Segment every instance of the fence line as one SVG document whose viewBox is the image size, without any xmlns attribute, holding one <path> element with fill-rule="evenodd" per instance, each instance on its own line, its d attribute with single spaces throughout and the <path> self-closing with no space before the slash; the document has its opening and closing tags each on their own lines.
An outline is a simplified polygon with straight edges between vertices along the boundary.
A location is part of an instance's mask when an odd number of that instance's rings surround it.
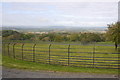
<svg viewBox="0 0 120 80">
<path fill-rule="evenodd" d="M 64 46 L 59 48 L 50 48 L 54 45 L 53 44 L 49 44 L 48 47 L 49 48 L 45 48 L 37 47 L 37 48 L 35 47 L 39 44 L 34 43 L 33 46 L 29 45 L 33 48 L 29 48 L 24 45 L 28 45 L 26 43 L 4 43 L 3 46 L 3 52 L 4 52 L 3 54 L 7 56 L 12 57 L 15 59 L 22 57 L 21 58 L 21 60 L 26 60 L 34 62 L 38 62 L 52 64 L 57 64 L 69 66 L 87 67 L 98 68 L 105 68 L 116 69 L 120 68 L 119 65 L 119 56 L 116 56 L 120 54 L 120 53 L 109 53 L 111 54 L 107 53 L 97 54 L 96 47 L 95 43 L 94 45 L 93 43 L 93 48 L 89 47 L 91 48 L 86 48 L 86 52 L 89 49 L 91 49 L 91 51 L 85 54 L 85 50 L 84 52 L 75 52 L 74 50 L 74 52 L 71 50 L 79 49 L 78 51 L 85 49 L 83 48 L 84 49 L 80 48 L 72 48 L 70 43 L 67 47 L 68 48 L 64 48 Z M 21 44 L 21 49 L 19 49 L 20 46 L 19 45 Z M 105 55 L 109 55 L 108 54 L 112 56 L 107 56 Z M 65 51 L 61 52 L 63 51 L 61 50 L 67 50 Z M 42 51 L 43 48 L 43 50 L 45 49 L 45 51 Z M 58 52 L 57 49 L 60 49 Z M 52 50 L 56 50 L 57 51 L 52 51 Z M 27 48 L 28 50 L 24 49 Z M 36 50 L 39 49 L 40 51 Z M 7 44 L 7 46 L 5 45 Z M 20 54 L 21 51 L 21 55 Z M 48 52 L 47 50 L 48 49 Z M 46 54 L 47 53 L 49 54 Z M 91 55 L 93 56 L 90 56 Z"/>
</svg>

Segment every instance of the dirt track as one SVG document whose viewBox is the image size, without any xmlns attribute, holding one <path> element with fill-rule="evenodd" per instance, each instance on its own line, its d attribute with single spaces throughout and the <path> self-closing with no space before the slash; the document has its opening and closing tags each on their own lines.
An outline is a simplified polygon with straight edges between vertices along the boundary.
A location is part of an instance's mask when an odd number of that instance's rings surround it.
<svg viewBox="0 0 120 80">
<path fill-rule="evenodd" d="M 66 72 L 61 72 L 47 71 L 36 71 L 38 72 L 34 71 L 22 70 L 15 69 L 11 69 L 3 67 L 5 68 L 1 69 L 3 70 L 2 74 L 3 72 L 2 77 L 5 78 L 117 78 L 117 75 L 113 75 L 103 74 L 96 74 L 84 73 L 80 73 Z"/>
</svg>

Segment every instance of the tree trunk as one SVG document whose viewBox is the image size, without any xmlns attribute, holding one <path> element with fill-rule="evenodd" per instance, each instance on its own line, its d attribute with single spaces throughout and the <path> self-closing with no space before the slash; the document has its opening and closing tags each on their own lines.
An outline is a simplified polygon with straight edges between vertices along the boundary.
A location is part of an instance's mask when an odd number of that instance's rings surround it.
<svg viewBox="0 0 120 80">
<path fill-rule="evenodd" d="M 118 46 L 117 43 L 115 43 L 115 47 L 116 51 Z"/>
</svg>

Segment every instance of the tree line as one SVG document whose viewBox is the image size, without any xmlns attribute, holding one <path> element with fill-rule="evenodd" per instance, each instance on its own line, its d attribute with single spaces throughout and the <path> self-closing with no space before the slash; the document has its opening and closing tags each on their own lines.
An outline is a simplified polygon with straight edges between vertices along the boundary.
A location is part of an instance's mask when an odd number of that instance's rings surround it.
<svg viewBox="0 0 120 80">
<path fill-rule="evenodd" d="M 42 41 L 47 41 L 56 42 L 60 42 L 65 41 L 63 42 L 67 41 L 74 42 L 79 41 L 83 43 L 96 42 L 106 41 L 105 40 L 104 34 L 96 33 L 89 33 L 91 32 L 87 33 L 89 32 L 85 33 L 80 33 L 82 32 L 78 33 L 55 33 L 51 32 L 53 33 L 43 34 L 32 34 L 30 33 L 26 34 L 11 30 L 3 30 L 2 33 L 3 40 L 32 40 L 37 41 L 35 40 L 39 41 L 37 40 Z"/>
<path fill-rule="evenodd" d="M 98 42 L 113 41 L 115 43 L 115 47 L 117 50 L 119 43 L 120 45 L 120 22 L 117 22 L 113 24 L 109 24 L 106 33 L 93 33 L 87 32 L 81 33 L 83 32 L 75 33 L 68 33 L 70 32 L 66 33 L 68 32 L 64 33 L 59 33 L 51 32 L 47 34 L 36 34 L 26 33 L 28 34 L 17 32 L 19 31 L 9 30 L 3 30 L 2 33 L 2 39 L 5 40 L 26 40 L 39 41 L 43 41 L 58 42 L 64 42 L 62 41 L 66 42 L 64 41 L 74 42 L 78 41 L 82 43 Z"/>
</svg>

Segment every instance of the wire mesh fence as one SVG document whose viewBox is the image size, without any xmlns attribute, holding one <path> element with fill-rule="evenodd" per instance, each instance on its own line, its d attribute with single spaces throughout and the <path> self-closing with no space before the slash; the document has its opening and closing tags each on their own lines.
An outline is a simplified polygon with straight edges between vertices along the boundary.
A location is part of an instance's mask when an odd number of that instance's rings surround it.
<svg viewBox="0 0 120 80">
<path fill-rule="evenodd" d="M 114 49 L 114 46 L 98 45 L 94 44 L 86 45 L 79 44 L 81 45 L 69 44 L 48 44 L 26 43 L 15 43 L 11 42 L 13 43 L 3 43 L 3 55 L 6 56 L 8 56 L 17 59 L 28 61 L 40 63 L 52 64 L 68 66 L 84 67 L 99 68 L 115 69 L 119 69 L 120 63 L 119 65 L 120 60 L 119 59 L 119 55 L 120 53 Z"/>
</svg>

